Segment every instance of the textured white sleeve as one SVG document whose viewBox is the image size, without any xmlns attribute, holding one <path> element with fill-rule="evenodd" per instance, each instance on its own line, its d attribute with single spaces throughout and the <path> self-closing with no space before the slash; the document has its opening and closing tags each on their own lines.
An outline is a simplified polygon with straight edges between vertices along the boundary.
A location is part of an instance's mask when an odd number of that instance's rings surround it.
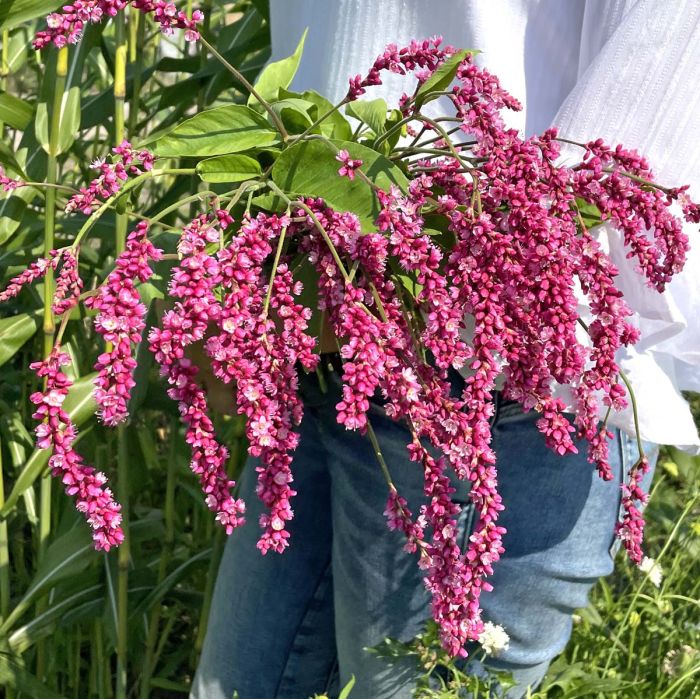
<svg viewBox="0 0 700 699">
<path fill-rule="evenodd" d="M 612 144 L 621 143 L 646 155 L 659 182 L 672 186 L 689 184 L 691 197 L 700 199 L 700 92 L 697 88 L 697 77 L 700 73 L 700 3 L 696 0 L 671 0 L 661 3 L 650 0 L 587 0 L 581 40 L 579 80 L 553 120 L 563 136 L 579 141 L 600 137 Z M 700 390 L 700 233 L 697 226 L 686 226 L 692 246 L 686 268 L 661 295 L 646 287 L 625 256 L 618 232 L 606 229 L 612 257 L 621 269 L 620 284 L 631 307 L 637 314 L 642 336 L 641 345 L 621 356 L 621 364 L 632 380 L 640 407 L 642 434 L 647 440 L 692 448 L 698 445 L 698 435 L 680 389 Z M 617 425 L 631 430 L 630 411 L 617 418 Z"/>
</svg>

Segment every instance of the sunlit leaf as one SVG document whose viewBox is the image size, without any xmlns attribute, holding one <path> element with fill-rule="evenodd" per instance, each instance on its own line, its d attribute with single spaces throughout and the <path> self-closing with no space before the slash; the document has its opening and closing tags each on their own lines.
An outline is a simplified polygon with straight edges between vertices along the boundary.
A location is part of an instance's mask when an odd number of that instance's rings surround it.
<svg viewBox="0 0 700 699">
<path fill-rule="evenodd" d="M 320 140 L 313 140 L 298 143 L 283 151 L 273 166 L 272 178 L 279 187 L 290 193 L 321 197 L 337 210 L 352 212 L 359 216 L 363 231 L 372 230 L 375 219 L 379 212 L 379 204 L 376 196 L 370 185 L 357 175 L 351 180 L 338 174 L 340 164 L 336 158 L 338 149 L 346 149 L 353 159 L 360 159 L 364 162 L 360 169 L 370 180 L 383 189 L 388 190 L 393 183 L 403 190 L 408 186 L 403 173 L 385 157 L 371 149 L 351 142 L 335 141 L 331 144 Z"/>
<path fill-rule="evenodd" d="M 288 88 L 292 81 L 299 67 L 308 30 L 305 30 L 293 54 L 284 59 L 270 63 L 263 70 L 254 86 L 255 90 L 264 100 L 271 101 L 277 99 L 279 88 Z M 258 100 L 251 94 L 248 99 L 248 106 L 260 108 Z"/>
<path fill-rule="evenodd" d="M 431 76 L 421 85 L 416 94 L 416 104 L 419 106 L 436 97 L 428 95 L 432 92 L 440 92 L 446 90 L 454 78 L 460 65 L 468 55 L 477 53 L 466 49 L 462 49 L 457 51 L 439 66 Z"/>
<path fill-rule="evenodd" d="M 368 126 L 376 136 L 384 132 L 387 119 L 387 103 L 382 98 L 371 100 L 359 100 L 349 103 L 346 107 L 346 114 L 359 120 Z"/>
<path fill-rule="evenodd" d="M 241 105 L 228 105 L 202 112 L 183 122 L 168 133 L 157 140 L 154 147 L 155 152 L 161 157 L 194 156 L 202 157 L 235 153 L 275 143 L 278 139 L 278 134 L 262 116 L 248 107 Z"/>
<path fill-rule="evenodd" d="M 0 319 L 0 366 L 12 358 L 31 337 L 35 334 L 41 323 L 41 315 L 38 313 L 24 313 L 6 318 Z"/>
<path fill-rule="evenodd" d="M 253 179 L 260 176 L 263 172 L 259 163 L 255 158 L 240 154 L 235 154 L 210 158 L 199 162 L 196 169 L 199 176 L 204 182 L 217 183 L 229 182 L 233 183 Z"/>
</svg>

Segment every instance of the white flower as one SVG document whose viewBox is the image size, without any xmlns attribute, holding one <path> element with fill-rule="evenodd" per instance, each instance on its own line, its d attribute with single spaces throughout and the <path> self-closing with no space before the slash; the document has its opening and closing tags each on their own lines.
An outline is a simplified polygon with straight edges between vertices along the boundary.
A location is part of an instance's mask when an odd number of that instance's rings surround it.
<svg viewBox="0 0 700 699">
<path fill-rule="evenodd" d="M 662 567 L 654 559 L 645 556 L 639 566 L 641 572 L 648 574 L 650 580 L 657 588 L 660 587 L 664 575 Z"/>
<path fill-rule="evenodd" d="M 479 637 L 479 642 L 486 654 L 495 656 L 499 655 L 501 651 L 506 650 L 509 646 L 509 637 L 502 626 L 490 622 L 486 622 L 483 630 Z"/>
</svg>

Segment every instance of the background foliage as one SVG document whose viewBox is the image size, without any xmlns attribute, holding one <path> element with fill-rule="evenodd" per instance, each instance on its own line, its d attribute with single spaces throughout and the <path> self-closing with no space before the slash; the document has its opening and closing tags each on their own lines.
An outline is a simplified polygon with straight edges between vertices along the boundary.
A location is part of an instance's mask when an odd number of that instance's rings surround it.
<svg viewBox="0 0 700 699">
<path fill-rule="evenodd" d="M 174 404 L 167 397 L 145 347 L 141 349 L 131 412 L 136 416 L 121 435 L 104 429 L 93 417 L 91 366 L 101 344 L 85 323 L 69 323 L 64 345 L 72 357 L 71 373 L 77 380 L 67 406 L 81 432 L 80 452 L 117 482 L 121 503 L 128 505 L 130 546 L 126 559 L 115 552 L 97 555 L 73 503 L 48 483 L 46 453 L 34 451 L 29 394 L 37 387 L 27 364 L 42 353 L 48 329 L 41 314 L 45 289 L 39 283 L 2 309 L 0 326 L 0 682 L 8 696 L 42 697 L 182 696 L 187 693 L 204 636 L 213 583 L 224 540 L 223 532 L 214 525 L 188 468 L 188 457 Z M 691 697 L 697 692 L 700 669 L 700 522 L 698 461 L 672 450 L 662 458 L 649 511 L 648 550 L 667 571 L 660 589 L 623 561 L 615 578 L 598 584 L 591 605 L 580 613 L 567 653 L 555 662 L 538 697 Z M 120 130 L 114 92 L 119 27 L 113 23 L 88 28 L 81 43 L 69 50 L 65 83 L 53 49 L 40 56 L 30 48 L 37 21 L 60 4 L 54 0 L 5 0 L 0 7 L 1 54 L 0 77 L 0 163 L 13 177 L 77 186 L 92 178 L 87 164 L 111 151 Z M 245 104 L 249 100 L 222 65 L 184 43 L 181 36 L 165 37 L 150 22 L 129 17 L 125 132 L 136 145 L 161 135 L 204 107 Z M 270 55 L 266 2 L 203 0 L 206 38 L 252 82 Z M 56 197 L 28 186 L 0 199 L 0 279 L 12 277 L 43 253 L 47 219 Z M 427 672 L 422 697 L 458 697 L 473 683 L 441 655 L 428 635 L 407 646 L 388 643 L 384 655 L 411 653 Z M 116 221 L 123 212 L 110 211 L 96 225 L 92 243 L 81 251 L 81 277 L 89 283 L 103 279 L 114 258 Z M 139 208 L 149 215 L 204 187 L 199 178 L 165 178 L 140 195 Z M 231 448 L 230 473 L 240 470 L 245 453 L 240 422 L 221 413 L 216 430 Z M 187 140 L 175 134 L 161 143 L 160 156 L 176 155 L 175 166 L 188 167 Z M 57 247 L 70 242 L 84 220 L 83 216 L 58 219 L 54 232 Z M 165 285 L 161 273 L 142 289 L 152 322 Z M 235 162 L 211 162 L 200 174 L 216 189 L 218 167 L 241 170 L 253 166 L 240 156 Z M 164 220 L 166 229 L 189 220 L 189 206 L 175 208 Z M 319 193 L 324 181 L 289 182 L 289 189 Z M 333 138 L 348 139 L 347 121 L 329 121 Z M 387 116 L 385 107 L 363 113 L 356 115 L 368 123 Z M 294 97 L 291 93 L 281 109 L 295 122 Z M 174 237 L 165 232 L 156 243 L 171 252 Z"/>
</svg>

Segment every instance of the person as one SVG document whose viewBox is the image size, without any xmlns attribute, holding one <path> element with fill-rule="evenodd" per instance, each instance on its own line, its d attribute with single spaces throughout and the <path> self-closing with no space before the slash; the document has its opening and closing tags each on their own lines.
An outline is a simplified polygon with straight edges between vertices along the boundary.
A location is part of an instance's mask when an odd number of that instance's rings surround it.
<svg viewBox="0 0 700 699">
<path fill-rule="evenodd" d="M 431 611 L 414 557 L 402 550 L 401 534 L 387 529 L 383 514 L 387 488 L 368 440 L 336 423 L 334 405 L 341 399 L 337 355 L 326 354 L 319 374 L 300 377 L 306 410 L 295 460 L 295 517 L 290 524 L 293 545 L 282 555 L 260 555 L 255 546 L 258 533 L 253 524 L 240 529 L 228 540 L 216 584 L 207 635 L 191 695 L 196 699 L 229 699 L 236 690 L 240 699 L 302 699 L 324 691 L 332 696 L 354 676 L 353 699 L 404 699 L 412 696 L 417 670 L 408 658 L 392 665 L 366 650 L 390 637 L 405 641 L 420 633 Z M 650 0 L 510 0 L 501 4 L 461 0 L 385 0 L 380 5 L 370 0 L 271 0 L 273 60 L 290 54 L 306 26 L 310 27 L 304 54 L 292 89 L 315 89 L 337 101 L 345 93 L 348 77 L 363 72 L 385 45 L 438 34 L 454 46 L 481 49 L 477 60 L 500 78 L 504 87 L 523 102 L 524 110 L 509 116 L 510 124 L 531 135 L 555 124 L 566 137 L 579 141 L 597 137 L 636 148 L 651 160 L 659 181 L 700 191 L 700 111 L 692 77 L 700 67 L 700 2 L 688 0 L 657 4 Z M 583 606 L 596 579 L 613 572 L 614 538 L 623 474 L 638 457 L 630 412 L 618 414 L 611 452 L 615 479 L 607 483 L 596 476 L 584 453 L 559 457 L 547 449 L 534 424 L 538 416 L 496 396 L 493 435 L 504 507 L 505 551 L 492 576 L 493 591 L 481 596 L 485 618 L 505 628 L 510 643 L 484 665 L 470 657 L 467 670 L 479 673 L 489 669 L 508 670 L 517 684 L 504 695 L 514 699 L 535 688 L 570 637 L 573 611 Z M 621 285 L 643 335 L 640 344 L 618 358 L 633 383 L 639 404 L 641 433 L 653 461 L 657 452 L 652 444 L 672 444 L 696 450 L 700 442 L 681 389 L 700 389 L 700 322 L 693 309 L 700 292 L 700 246 L 692 246 L 687 268 L 661 296 L 647 291 L 626 260 L 615 232 L 602 225 L 601 235 L 621 268 Z M 406 456 L 407 429 L 385 417 L 380 399 L 371 404 L 370 419 L 399 491 L 415 510 L 422 497 L 422 474 Z M 240 485 L 251 523 L 259 517 L 254 468 L 246 468 Z M 458 484 L 454 497 L 463 507 L 459 523 L 463 540 L 468 537 L 473 518 L 464 484 Z M 372 95 L 395 101 L 407 87 L 399 76 L 391 76 Z"/>
</svg>

